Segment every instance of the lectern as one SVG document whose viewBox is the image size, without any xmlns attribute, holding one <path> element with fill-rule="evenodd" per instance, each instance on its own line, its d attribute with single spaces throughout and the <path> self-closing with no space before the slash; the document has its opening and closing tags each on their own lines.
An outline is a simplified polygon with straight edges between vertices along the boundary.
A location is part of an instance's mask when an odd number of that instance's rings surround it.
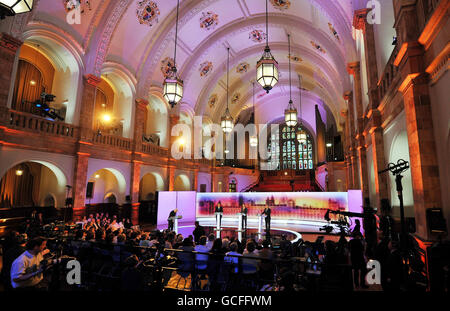
<svg viewBox="0 0 450 311">
<path fill-rule="evenodd" d="M 241 241 L 242 241 L 242 233 L 246 230 L 244 230 L 242 225 L 243 223 L 243 215 L 245 214 L 241 213 L 237 213 L 238 217 L 238 240 Z"/>
<path fill-rule="evenodd" d="M 174 231 L 177 235 L 178 233 L 178 220 L 183 218 L 182 217 L 181 215 L 179 216 L 169 217 L 168 220 L 172 220 L 174 223 Z"/>
<path fill-rule="evenodd" d="M 258 240 L 262 239 L 262 227 L 265 216 L 266 215 L 263 214 L 259 215 L 258 220 Z"/>
<path fill-rule="evenodd" d="M 222 230 L 221 227 L 221 222 L 223 214 L 222 212 L 217 212 L 215 213 L 216 217 L 216 238 L 220 238 L 220 234 Z"/>
</svg>

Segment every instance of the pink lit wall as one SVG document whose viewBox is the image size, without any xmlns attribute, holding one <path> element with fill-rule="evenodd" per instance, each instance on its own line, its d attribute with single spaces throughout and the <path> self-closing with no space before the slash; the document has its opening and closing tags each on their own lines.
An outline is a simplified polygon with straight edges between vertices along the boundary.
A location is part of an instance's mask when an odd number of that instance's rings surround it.
<svg viewBox="0 0 450 311">
<path fill-rule="evenodd" d="M 181 224 L 194 224 L 196 217 L 196 210 L 195 206 L 196 202 L 196 192 L 192 191 L 178 191 L 180 192 L 172 191 L 162 191 L 158 193 L 158 204 L 157 223 L 158 229 L 163 229 L 167 228 L 167 219 L 169 214 L 173 209 L 178 208 L 178 215 L 181 215 L 183 218 L 178 222 Z"/>
</svg>

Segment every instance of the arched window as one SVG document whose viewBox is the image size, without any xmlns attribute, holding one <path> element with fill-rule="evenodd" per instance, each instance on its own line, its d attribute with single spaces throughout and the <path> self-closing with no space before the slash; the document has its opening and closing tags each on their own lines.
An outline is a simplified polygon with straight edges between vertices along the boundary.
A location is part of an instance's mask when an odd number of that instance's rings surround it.
<svg viewBox="0 0 450 311">
<path fill-rule="evenodd" d="M 296 133 L 300 128 L 300 126 L 292 127 L 283 124 L 273 133 L 271 133 L 269 147 L 270 158 L 268 164 L 268 170 L 309 170 L 313 169 L 313 150 L 312 139 L 309 133 L 307 131 L 307 143 L 303 145 L 299 144 L 296 138 Z"/>
</svg>

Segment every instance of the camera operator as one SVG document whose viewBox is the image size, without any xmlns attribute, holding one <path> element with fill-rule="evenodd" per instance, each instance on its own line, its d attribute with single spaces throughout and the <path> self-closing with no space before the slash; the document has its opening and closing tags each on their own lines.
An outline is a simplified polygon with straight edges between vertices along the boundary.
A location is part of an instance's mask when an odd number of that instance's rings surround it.
<svg viewBox="0 0 450 311">
<path fill-rule="evenodd" d="M 13 263 L 11 269 L 11 284 L 14 289 L 33 289 L 42 288 L 43 274 L 43 270 L 41 263 L 44 259 L 45 254 L 49 253 L 49 251 L 46 247 L 47 240 L 38 237 L 27 242 L 26 247 L 26 251 L 21 254 Z"/>
</svg>

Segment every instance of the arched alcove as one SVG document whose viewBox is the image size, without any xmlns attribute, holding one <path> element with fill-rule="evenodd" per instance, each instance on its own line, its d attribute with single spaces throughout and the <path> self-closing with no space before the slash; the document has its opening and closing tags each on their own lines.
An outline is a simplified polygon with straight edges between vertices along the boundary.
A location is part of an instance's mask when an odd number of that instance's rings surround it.
<svg viewBox="0 0 450 311">
<path fill-rule="evenodd" d="M 164 189 L 164 183 L 163 179 L 160 174 L 152 172 L 144 175 L 141 180 L 140 185 L 140 190 L 139 197 L 140 201 L 147 201 L 154 200 L 156 191 L 163 191 Z"/>
<path fill-rule="evenodd" d="M 174 187 L 174 191 L 190 191 L 190 181 L 187 175 L 181 174 L 183 175 L 179 175 L 175 178 Z"/>
<path fill-rule="evenodd" d="M 389 163 L 396 163 L 400 159 L 410 162 L 408 138 L 406 130 L 404 130 L 397 134 L 393 140 L 390 148 L 389 159 Z M 412 183 L 411 170 L 409 169 L 403 173 L 402 183 L 403 187 L 403 198 L 405 210 L 405 215 L 409 217 L 414 217 L 414 207 L 413 188 Z M 390 195 L 391 201 L 391 205 L 394 209 L 394 214 L 399 216 L 399 201 L 396 188 L 395 177 L 391 174 L 389 174 Z"/>
<path fill-rule="evenodd" d="M 121 204 L 125 201 L 126 189 L 126 182 L 124 177 L 118 170 L 110 168 L 105 168 L 96 171 L 93 175 L 91 175 L 88 181 L 88 184 L 86 196 L 86 202 L 90 204 L 103 203 L 108 203 L 104 200 L 106 200 L 108 194 L 113 193 L 116 199 L 116 203 Z"/>
<path fill-rule="evenodd" d="M 0 183 L 0 206 L 5 208 L 16 207 L 43 206 L 63 207 L 65 200 L 65 188 L 67 179 L 62 171 L 54 164 L 42 161 L 26 161 L 14 165 L 3 174 Z M 53 205 L 46 205 L 51 200 Z"/>
</svg>

